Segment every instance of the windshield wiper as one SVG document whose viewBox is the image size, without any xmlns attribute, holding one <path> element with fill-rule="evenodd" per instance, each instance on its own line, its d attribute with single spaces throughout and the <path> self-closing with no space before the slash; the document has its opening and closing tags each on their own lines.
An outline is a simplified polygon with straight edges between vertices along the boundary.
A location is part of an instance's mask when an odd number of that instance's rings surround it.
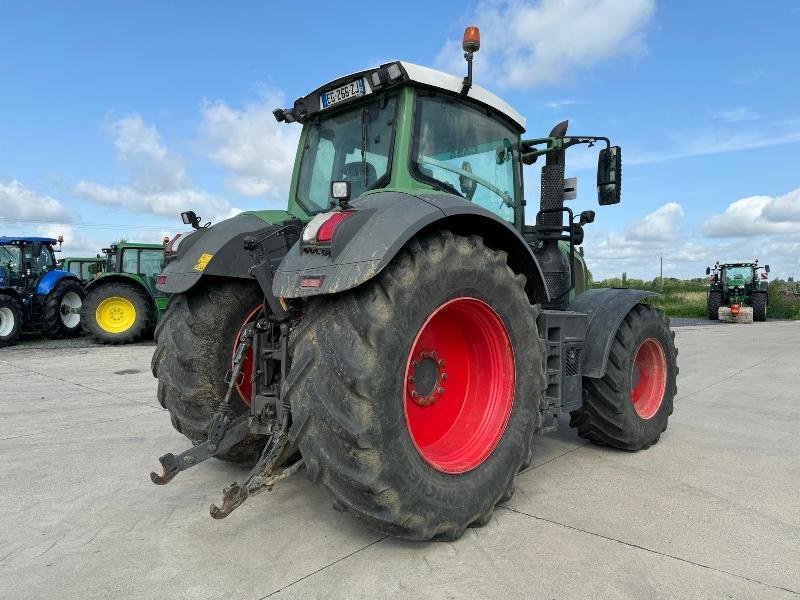
<svg viewBox="0 0 800 600">
<path fill-rule="evenodd" d="M 447 182 L 439 180 L 433 177 L 429 177 L 429 183 L 436 189 L 454 194 L 462 198 L 466 199 L 466 196 L 455 188 L 453 185 Z"/>
</svg>

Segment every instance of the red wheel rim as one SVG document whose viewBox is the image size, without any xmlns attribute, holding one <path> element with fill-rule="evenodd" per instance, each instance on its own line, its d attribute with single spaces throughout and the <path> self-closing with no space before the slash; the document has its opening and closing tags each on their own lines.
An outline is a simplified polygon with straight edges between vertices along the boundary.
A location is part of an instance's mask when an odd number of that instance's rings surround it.
<svg viewBox="0 0 800 600">
<path fill-rule="evenodd" d="M 515 371 L 513 351 L 508 333 L 501 319 L 489 305 L 475 298 L 461 297 L 449 301 L 439 307 L 428 317 L 415 338 L 405 367 L 403 391 L 406 423 L 412 440 L 423 459 L 440 472 L 455 474 L 464 473 L 480 465 L 493 451 L 502 437 L 512 409 L 515 385 Z"/>
<path fill-rule="evenodd" d="M 243 358 L 241 371 L 237 380 L 236 388 L 241 398 L 246 405 L 250 407 L 251 399 L 252 385 L 253 363 L 252 346 L 246 350 Z M 249 323 L 255 319 L 263 305 L 259 305 L 250 312 L 236 332 L 236 337 L 232 351 L 231 364 L 231 369 L 233 369 L 233 360 L 240 343 L 239 339 L 243 328 Z"/>
<path fill-rule="evenodd" d="M 660 343 L 654 338 L 647 338 L 639 346 L 636 352 L 631 372 L 631 396 L 633 405 L 636 412 L 641 418 L 646 420 L 652 418 L 658 411 L 662 403 L 666 385 L 666 360 L 664 351 Z"/>
</svg>

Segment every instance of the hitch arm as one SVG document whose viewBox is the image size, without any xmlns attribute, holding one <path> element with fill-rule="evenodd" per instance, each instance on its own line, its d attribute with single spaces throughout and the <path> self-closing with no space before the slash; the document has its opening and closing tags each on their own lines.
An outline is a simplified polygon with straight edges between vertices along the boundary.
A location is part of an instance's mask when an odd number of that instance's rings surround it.
<svg viewBox="0 0 800 600">
<path fill-rule="evenodd" d="M 247 415 L 243 415 L 231 424 L 216 445 L 216 450 L 212 451 L 208 440 L 176 455 L 168 453 L 159 458 L 163 471 L 161 475 L 151 471 L 150 478 L 156 485 L 163 485 L 170 482 L 179 472 L 186 470 L 204 461 L 218 453 L 223 453 L 246 438 L 249 433 L 249 427 Z"/>
</svg>

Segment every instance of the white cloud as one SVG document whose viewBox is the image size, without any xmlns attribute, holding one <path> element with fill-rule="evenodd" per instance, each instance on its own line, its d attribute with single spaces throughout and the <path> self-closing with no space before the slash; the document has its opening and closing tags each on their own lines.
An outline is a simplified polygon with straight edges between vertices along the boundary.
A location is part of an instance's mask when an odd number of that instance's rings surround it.
<svg viewBox="0 0 800 600">
<path fill-rule="evenodd" d="M 629 227 L 626 235 L 628 239 L 644 242 L 665 242 L 672 241 L 675 237 L 675 229 L 678 221 L 683 217 L 684 213 L 682 206 L 675 202 L 671 202 L 660 207 L 640 220 L 635 222 Z"/>
<path fill-rule="evenodd" d="M 744 106 L 714 113 L 713 117 L 716 119 L 725 121 L 731 123 L 736 123 L 744 121 L 749 121 L 761 119 L 763 117 L 750 107 Z"/>
<path fill-rule="evenodd" d="M 800 233 L 800 187 L 782 196 L 777 197 L 763 196 L 753 196 L 734 201 L 721 213 L 713 215 L 702 225 L 702 232 L 709 237 L 747 237 L 759 235 L 774 235 Z"/>
<path fill-rule="evenodd" d="M 541 84 L 562 82 L 576 71 L 588 67 L 620 54 L 635 55 L 645 51 L 644 31 L 655 12 L 655 0 L 542 0 L 534 1 L 512 0 L 488 0 L 479 4 L 470 20 L 481 29 L 482 46 L 475 60 L 475 75 L 478 82 L 489 80 L 501 86 L 525 89 Z M 465 68 L 459 40 L 448 40 L 440 51 L 436 62 L 440 68 L 460 74 Z"/>
<path fill-rule="evenodd" d="M 749 132 L 711 131 L 690 133 L 676 133 L 674 136 L 678 145 L 676 150 L 671 151 L 651 153 L 639 152 L 628 152 L 627 165 L 657 163 L 682 158 L 729 153 L 799 142 L 800 138 L 800 128 L 795 127 L 785 132 L 775 135 L 766 135 L 762 132 L 754 131 Z"/>
<path fill-rule="evenodd" d="M 8 183 L 0 183 L 0 222 L 10 223 L 16 221 L 70 221 L 71 217 L 63 205 L 57 200 L 49 196 L 42 195 L 26 187 L 20 181 L 13 180 Z"/>
<path fill-rule="evenodd" d="M 550 101 L 543 103 L 545 106 L 554 110 L 559 110 L 565 107 L 570 106 L 587 104 L 587 102 L 585 101 L 570 99 L 565 99 L 563 100 L 558 100 Z"/>
<path fill-rule="evenodd" d="M 659 254 L 663 254 L 665 276 L 698 277 L 712 255 L 709 247 L 691 241 L 681 229 L 684 212 L 680 203 L 669 202 L 630 225 L 623 231 L 600 232 L 588 227 L 584 246 L 588 265 L 596 280 L 619 276 L 626 271 L 630 277 L 649 279 L 658 276 L 660 264 Z"/>
<path fill-rule="evenodd" d="M 106 125 L 117 150 L 117 157 L 127 172 L 127 183 L 117 186 L 108 186 L 100 183 L 82 180 L 75 186 L 75 193 L 99 204 L 118 207 L 137 213 L 148 213 L 177 219 L 180 212 L 191 209 L 206 219 L 217 221 L 231 216 L 239 211 L 226 200 L 196 188 L 188 181 L 182 159 L 168 150 L 155 126 L 145 123 L 139 115 L 129 115 Z"/>
<path fill-rule="evenodd" d="M 106 247 L 113 241 L 109 239 L 103 241 L 87 236 L 85 230 L 79 229 L 68 223 L 52 223 L 36 227 L 36 233 L 42 236 L 56 238 L 60 235 L 64 235 L 64 241 L 62 245 L 62 249 L 61 256 L 79 256 L 92 257 L 101 252 L 101 247 Z"/>
<path fill-rule="evenodd" d="M 121 207 L 132 212 L 145 213 L 174 218 L 184 211 L 192 209 L 205 219 L 218 220 L 228 218 L 241 211 L 233 207 L 227 201 L 219 199 L 201 190 L 187 187 L 181 189 L 160 191 L 154 190 L 145 191 L 135 186 L 110 187 L 87 181 L 80 181 L 75 188 L 75 193 L 102 205 Z"/>
<path fill-rule="evenodd" d="M 201 109 L 202 120 L 200 130 L 209 159 L 226 169 L 230 174 L 228 184 L 236 193 L 249 197 L 268 196 L 284 201 L 289 186 L 299 135 L 299 127 L 280 123 L 275 120 L 271 110 L 286 105 L 282 94 L 271 90 L 264 92 L 259 101 L 249 103 L 239 110 L 222 101 L 205 104 Z"/>
</svg>

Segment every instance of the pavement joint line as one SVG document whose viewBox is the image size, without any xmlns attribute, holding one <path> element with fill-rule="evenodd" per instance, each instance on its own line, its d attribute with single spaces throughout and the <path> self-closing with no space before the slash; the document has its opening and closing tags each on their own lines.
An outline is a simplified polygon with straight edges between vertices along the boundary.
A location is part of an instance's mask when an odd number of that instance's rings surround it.
<svg viewBox="0 0 800 600">
<path fill-rule="evenodd" d="M 654 554 L 713 571 L 731 576 L 774 589 L 788 592 L 800 597 L 800 591 L 769 583 L 753 578 L 714 567 L 677 556 L 659 551 L 636 544 L 560 522 L 542 517 L 517 509 L 504 505 L 499 505 L 498 508 L 502 508 L 514 513 L 534 519 L 593 536 L 610 541 L 618 543 L 625 546 Z"/>
<path fill-rule="evenodd" d="M 73 382 L 48 374 L 39 372 L 35 370 L 18 365 L 5 360 L 0 360 L 0 361 L 14 368 L 18 368 L 37 375 L 50 379 L 56 380 L 61 382 L 104 394 L 108 396 L 137 404 L 154 408 L 151 404 L 131 399 L 116 395 L 105 390 L 98 389 L 78 382 Z"/>
<path fill-rule="evenodd" d="M 275 595 L 300 582 L 308 578 L 313 576 L 329 567 L 339 563 L 372 546 L 386 539 L 389 536 L 385 535 L 356 550 L 299 578 L 268 594 L 259 598 L 259 600 L 264 600 Z"/>
<path fill-rule="evenodd" d="M 757 367 L 766 362 L 773 360 L 773 359 L 779 355 L 773 355 L 775 356 L 770 356 L 758 362 L 743 368 L 720 379 L 702 388 L 698 389 L 683 396 L 676 395 L 675 400 L 683 400 L 711 388 L 753 368 Z"/>
<path fill-rule="evenodd" d="M 75 428 L 88 425 L 93 425 L 128 419 L 151 414 L 154 413 L 150 411 L 125 416 L 103 419 L 96 421 L 90 421 L 85 423 L 73 424 L 47 430 L 0 438 L 0 441 L 12 440 L 43 435 Z M 153 410 L 161 411 L 162 409 L 155 407 L 149 407 Z"/>
<path fill-rule="evenodd" d="M 517 475 L 517 477 L 528 472 L 541 467 L 550 463 L 566 455 L 576 451 L 590 444 L 589 442 L 585 442 L 576 447 L 571 449 L 548 460 L 540 464 L 536 465 L 532 465 L 521 471 Z"/>
</svg>

